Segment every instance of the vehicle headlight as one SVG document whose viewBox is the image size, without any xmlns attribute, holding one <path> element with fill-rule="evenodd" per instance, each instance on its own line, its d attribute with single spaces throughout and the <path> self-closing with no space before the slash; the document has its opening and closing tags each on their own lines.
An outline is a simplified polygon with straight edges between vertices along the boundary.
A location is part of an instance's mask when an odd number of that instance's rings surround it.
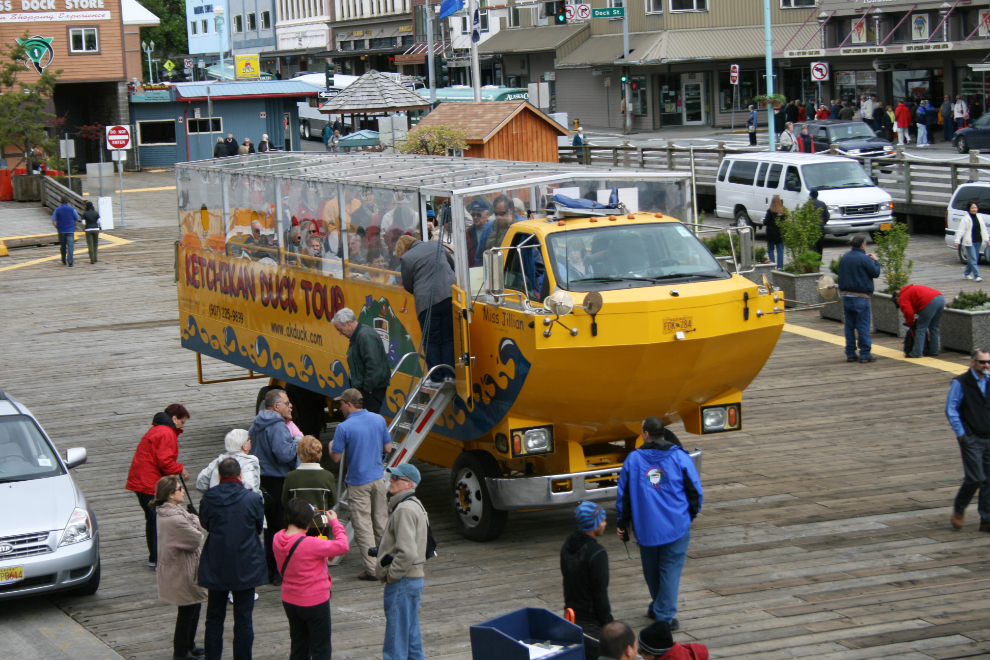
<svg viewBox="0 0 990 660">
<path fill-rule="evenodd" d="M 59 543 L 59 547 L 72 544 L 91 539 L 93 535 L 93 528 L 91 519 L 89 513 L 85 509 L 79 508 L 75 508 L 70 517 L 67 526 L 63 532 Z"/>
<path fill-rule="evenodd" d="M 726 413 L 724 408 L 711 408 L 703 411 L 703 424 L 706 430 L 720 429 L 724 427 L 726 419 Z"/>
<path fill-rule="evenodd" d="M 554 451 L 552 426 L 543 426 L 511 430 L 512 446 L 512 455 L 517 456 L 550 453 Z"/>
<path fill-rule="evenodd" d="M 840 207 L 836 205 L 830 205 L 827 207 L 830 214 L 834 214 L 841 215 Z"/>
<path fill-rule="evenodd" d="M 713 433 L 737 430 L 741 428 L 741 408 L 740 404 L 730 404 L 705 407 L 701 411 L 702 433 Z"/>
<path fill-rule="evenodd" d="M 851 149 L 847 152 L 851 154 L 857 155 L 861 153 L 861 150 L 859 149 Z"/>
<path fill-rule="evenodd" d="M 888 151 L 892 152 L 894 151 L 894 147 L 891 145 L 888 145 L 884 146 L 884 151 Z"/>
</svg>

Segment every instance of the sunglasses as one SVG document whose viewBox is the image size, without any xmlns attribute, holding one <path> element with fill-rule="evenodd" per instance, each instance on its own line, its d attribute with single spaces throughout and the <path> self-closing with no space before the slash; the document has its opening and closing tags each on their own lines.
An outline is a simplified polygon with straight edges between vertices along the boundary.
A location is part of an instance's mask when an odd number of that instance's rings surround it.
<svg viewBox="0 0 990 660">
<path fill-rule="evenodd" d="M 981 365 L 990 365 L 990 360 L 976 360 L 974 361 Z"/>
<path fill-rule="evenodd" d="M 402 481 L 411 481 L 407 478 L 398 475 L 392 474 L 390 474 L 390 480 L 391 482 Z"/>
</svg>

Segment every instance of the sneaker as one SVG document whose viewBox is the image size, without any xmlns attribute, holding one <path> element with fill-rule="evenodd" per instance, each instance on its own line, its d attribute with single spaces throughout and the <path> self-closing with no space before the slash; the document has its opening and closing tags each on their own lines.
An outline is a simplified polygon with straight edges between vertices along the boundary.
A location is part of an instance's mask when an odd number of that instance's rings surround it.
<svg viewBox="0 0 990 660">
<path fill-rule="evenodd" d="M 149 568 L 154 569 L 156 568 L 156 562 L 148 562 L 148 564 L 147 564 Z"/>
<path fill-rule="evenodd" d="M 679 631 L 679 622 L 677 618 L 673 618 L 670 622 L 669 624 L 670 630 L 671 632 L 675 632 Z"/>
<path fill-rule="evenodd" d="M 876 358 L 875 356 L 871 354 L 872 355 L 862 356 L 860 358 L 860 363 L 869 363 L 876 362 Z"/>
<path fill-rule="evenodd" d="M 981 277 L 975 277 L 974 280 L 976 282 L 981 282 L 983 281 Z"/>
<path fill-rule="evenodd" d="M 976 278 L 972 275 L 964 275 L 964 279 L 969 280 L 973 280 Z"/>
</svg>

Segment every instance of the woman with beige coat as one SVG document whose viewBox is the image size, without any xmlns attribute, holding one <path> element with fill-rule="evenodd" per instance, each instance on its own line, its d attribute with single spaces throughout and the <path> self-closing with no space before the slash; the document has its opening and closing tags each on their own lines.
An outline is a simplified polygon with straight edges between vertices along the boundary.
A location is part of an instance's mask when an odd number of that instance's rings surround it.
<svg viewBox="0 0 990 660">
<path fill-rule="evenodd" d="M 204 654 L 204 650 L 194 644 L 202 604 L 207 598 L 207 592 L 197 585 L 198 568 L 204 533 L 197 516 L 187 512 L 181 506 L 187 495 L 177 475 L 168 475 L 161 478 L 157 484 L 154 503 L 157 515 L 158 550 L 157 579 L 160 599 L 178 607 L 173 643 L 173 660 L 193 660 Z"/>
</svg>

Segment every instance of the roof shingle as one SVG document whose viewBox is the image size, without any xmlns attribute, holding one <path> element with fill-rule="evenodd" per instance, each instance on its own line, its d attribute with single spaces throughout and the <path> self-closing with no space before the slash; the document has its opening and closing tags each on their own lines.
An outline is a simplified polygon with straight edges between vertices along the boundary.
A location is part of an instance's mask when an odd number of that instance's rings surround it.
<svg viewBox="0 0 990 660">
<path fill-rule="evenodd" d="M 329 113 L 364 113 L 428 108 L 430 103 L 418 94 L 393 81 L 376 70 L 370 70 L 345 88 L 342 92 L 323 104 L 320 112 Z"/>
<path fill-rule="evenodd" d="M 428 115 L 420 121 L 416 128 L 452 124 L 457 124 L 467 128 L 468 142 L 486 142 L 502 125 L 523 108 L 527 108 L 558 130 L 563 135 L 567 135 L 566 131 L 525 101 L 499 101 L 495 102 L 472 102 L 442 103 Z"/>
</svg>

